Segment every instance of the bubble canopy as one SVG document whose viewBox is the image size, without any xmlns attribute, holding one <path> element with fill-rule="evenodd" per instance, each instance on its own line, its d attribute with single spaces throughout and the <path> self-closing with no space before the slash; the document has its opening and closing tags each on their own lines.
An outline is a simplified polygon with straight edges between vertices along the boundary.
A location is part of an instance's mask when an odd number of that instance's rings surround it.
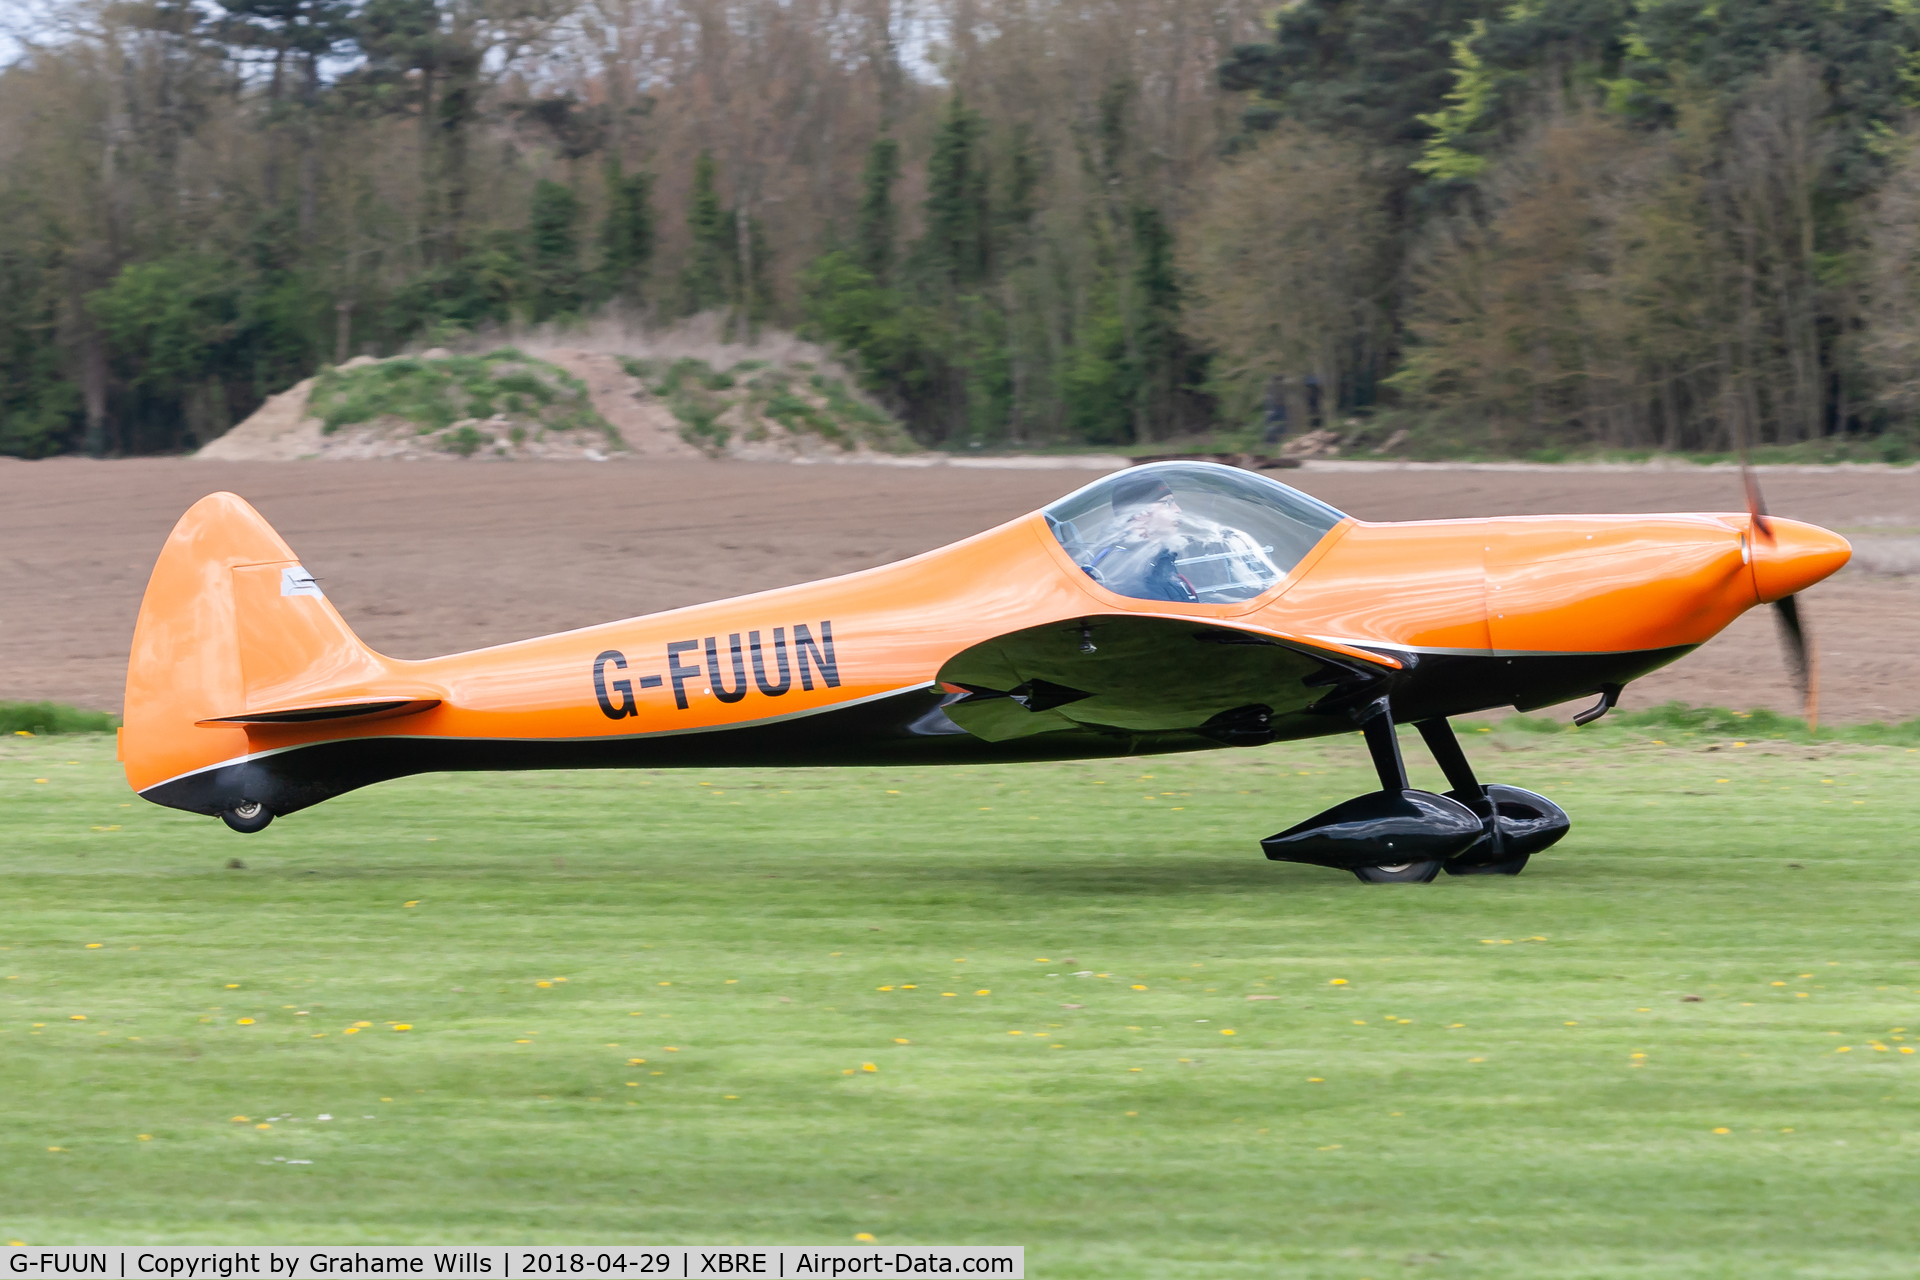
<svg viewBox="0 0 1920 1280">
<path fill-rule="evenodd" d="M 1252 599 L 1277 585 L 1344 515 L 1340 511 L 1296 490 L 1248 471 L 1212 463 L 1170 462 L 1135 467 L 1102 479 L 1043 509 L 1058 542 L 1088 576 L 1115 593 L 1137 599 L 1190 603 L 1228 603 Z"/>
</svg>

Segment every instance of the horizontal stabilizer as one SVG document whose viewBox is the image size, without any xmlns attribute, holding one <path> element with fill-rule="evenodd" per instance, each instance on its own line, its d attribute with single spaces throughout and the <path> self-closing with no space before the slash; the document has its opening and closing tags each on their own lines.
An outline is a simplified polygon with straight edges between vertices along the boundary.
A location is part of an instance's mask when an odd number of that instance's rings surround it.
<svg viewBox="0 0 1920 1280">
<path fill-rule="evenodd" d="M 283 707 L 197 721 L 197 725 L 293 724 L 332 720 L 385 718 L 413 714 L 440 706 L 440 698 L 421 697 L 417 698 L 397 698 L 363 701 Z"/>
</svg>

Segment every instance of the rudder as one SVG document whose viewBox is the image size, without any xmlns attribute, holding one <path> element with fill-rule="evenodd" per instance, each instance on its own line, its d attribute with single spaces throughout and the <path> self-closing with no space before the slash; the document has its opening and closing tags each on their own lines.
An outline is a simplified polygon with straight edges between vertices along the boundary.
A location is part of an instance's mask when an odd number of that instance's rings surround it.
<svg viewBox="0 0 1920 1280">
<path fill-rule="evenodd" d="M 196 502 L 174 527 L 155 565 L 136 624 L 128 673 L 121 755 L 129 782 L 139 793 L 190 773 L 245 759 L 251 750 L 247 725 L 362 714 L 364 708 L 400 706 L 410 695 L 396 694 L 391 661 L 372 652 L 355 636 L 281 537 L 247 502 L 223 491 Z M 200 812 L 220 812 L 218 798 L 193 804 Z"/>
</svg>

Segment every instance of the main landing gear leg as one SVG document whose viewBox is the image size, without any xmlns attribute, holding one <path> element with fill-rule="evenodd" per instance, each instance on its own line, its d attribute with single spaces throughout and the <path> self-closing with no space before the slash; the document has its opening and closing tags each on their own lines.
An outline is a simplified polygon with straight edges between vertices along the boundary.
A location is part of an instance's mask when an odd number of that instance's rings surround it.
<svg viewBox="0 0 1920 1280">
<path fill-rule="evenodd" d="M 1410 789 L 1404 762 L 1388 703 L 1382 698 L 1373 715 L 1362 723 L 1362 732 L 1384 793 L 1399 795 Z M 1352 868 L 1356 877 L 1366 883 L 1428 883 L 1435 879 L 1444 864 L 1440 859 L 1425 859 L 1414 861 Z"/>
<path fill-rule="evenodd" d="M 1467 850 L 1444 864 L 1446 872 L 1456 875 L 1489 874 L 1517 875 L 1524 869 L 1530 856 L 1558 841 L 1571 826 L 1566 814 L 1550 800 L 1529 791 L 1499 784 L 1483 785 L 1476 778 L 1447 719 L 1437 718 L 1419 722 L 1417 727 L 1452 789 L 1446 794 L 1472 810 L 1483 822 L 1483 836 Z"/>
</svg>

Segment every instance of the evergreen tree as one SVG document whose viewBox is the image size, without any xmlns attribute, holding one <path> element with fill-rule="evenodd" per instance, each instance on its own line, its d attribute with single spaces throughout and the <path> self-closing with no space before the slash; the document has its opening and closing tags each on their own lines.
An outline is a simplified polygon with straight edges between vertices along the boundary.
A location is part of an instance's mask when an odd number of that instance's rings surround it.
<svg viewBox="0 0 1920 1280">
<path fill-rule="evenodd" d="M 687 217 L 692 243 L 688 261 L 682 273 L 683 311 L 690 315 L 723 304 L 727 298 L 725 273 L 731 257 L 732 242 L 716 185 L 716 165 L 710 153 L 702 151 L 696 160 Z"/>
<path fill-rule="evenodd" d="M 626 175 L 617 156 L 606 163 L 607 210 L 600 231 L 601 260 L 596 288 L 600 299 L 611 299 L 635 308 L 644 303 L 645 283 L 655 246 L 654 214 L 651 204 L 652 175 L 642 172 Z"/>
<path fill-rule="evenodd" d="M 1145 203 L 1134 206 L 1130 216 L 1133 259 L 1130 318 L 1132 330 L 1133 384 L 1136 437 L 1141 438 L 1168 421 L 1171 400 L 1180 382 L 1183 346 L 1179 330 L 1181 297 L 1173 256 L 1173 237 L 1160 210 Z"/>
<path fill-rule="evenodd" d="M 894 256 L 894 243 L 897 232 L 897 216 L 891 191 L 899 175 L 899 145 L 893 138 L 880 137 L 870 147 L 862 178 L 862 198 L 860 203 L 856 253 L 859 262 L 882 286 L 890 281 Z"/>
<path fill-rule="evenodd" d="M 958 92 L 950 99 L 948 111 L 935 137 L 928 168 L 928 193 L 924 204 L 926 231 L 919 256 L 931 278 L 952 290 L 965 291 L 983 283 L 991 267 L 991 230 L 989 200 L 989 169 L 984 147 L 985 123 L 978 112 L 965 106 Z"/>
<path fill-rule="evenodd" d="M 529 273 L 529 302 L 531 319 L 541 321 L 565 314 L 575 314 L 581 309 L 583 298 L 577 231 L 580 204 L 574 191 L 566 185 L 543 179 L 535 185 L 531 207 Z"/>
</svg>

